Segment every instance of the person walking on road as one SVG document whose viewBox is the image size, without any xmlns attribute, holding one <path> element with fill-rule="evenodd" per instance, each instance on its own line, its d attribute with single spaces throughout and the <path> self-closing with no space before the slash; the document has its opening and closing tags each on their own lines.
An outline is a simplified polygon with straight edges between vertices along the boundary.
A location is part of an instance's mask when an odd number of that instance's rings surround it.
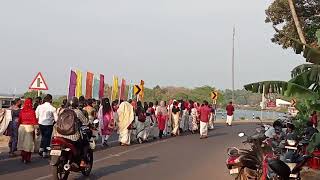
<svg viewBox="0 0 320 180">
<path fill-rule="evenodd" d="M 215 110 L 210 104 L 209 107 L 211 110 L 209 121 L 209 129 L 212 130 L 214 129 L 214 125 L 215 115 Z"/>
<path fill-rule="evenodd" d="M 34 150 L 35 143 L 34 139 L 35 135 L 35 132 L 38 131 L 38 123 L 36 117 L 35 111 L 33 109 L 32 98 L 27 98 L 29 99 L 26 99 L 23 107 L 20 113 L 19 120 L 19 125 L 20 123 L 19 129 L 18 144 L 18 148 L 21 152 L 22 162 L 26 164 L 31 162 L 31 154 Z"/>
<path fill-rule="evenodd" d="M 208 106 L 208 102 L 206 101 L 204 101 L 204 105 L 200 108 L 200 138 L 203 139 L 208 137 L 208 125 L 211 112 L 211 110 Z"/>
<path fill-rule="evenodd" d="M 226 120 L 227 125 L 231 126 L 232 124 L 234 112 L 235 110 L 233 105 L 232 102 L 229 102 L 229 103 L 226 108 L 227 114 L 227 122 Z"/>
<path fill-rule="evenodd" d="M 21 109 L 21 107 L 22 103 L 20 98 L 18 98 L 14 100 L 13 104 L 10 108 L 12 115 L 12 121 L 10 121 L 8 128 L 8 133 L 7 133 L 10 137 L 9 143 L 9 147 L 10 151 L 9 152 L 9 156 L 12 157 L 16 156 L 15 152 L 17 151 L 18 135 L 19 120 L 19 116 Z"/>
<path fill-rule="evenodd" d="M 36 110 L 36 117 L 38 120 L 40 130 L 41 134 L 41 142 L 39 151 L 39 155 L 45 158 L 49 157 L 48 156 L 48 149 L 50 148 L 51 138 L 53 130 L 53 125 L 56 120 L 57 122 L 58 117 L 57 113 L 56 108 L 51 105 L 52 101 L 52 95 L 48 94 L 47 94 L 44 99 L 44 104 L 38 106 Z"/>
<path fill-rule="evenodd" d="M 137 120 L 137 138 L 139 139 L 137 139 L 140 144 L 147 140 L 147 135 L 145 123 L 146 123 L 146 114 L 145 109 L 147 109 L 148 104 L 144 104 L 144 108 L 142 105 L 141 101 L 138 101 L 137 104 L 136 114 Z"/>
<path fill-rule="evenodd" d="M 179 127 L 180 129 L 180 124 L 179 126 L 180 120 L 180 108 L 178 106 L 178 102 L 176 101 L 173 102 L 172 115 L 172 121 L 173 119 L 172 126 L 172 136 L 176 136 L 180 134 Z"/>
<path fill-rule="evenodd" d="M 159 131 L 159 138 L 162 139 L 163 137 L 166 124 L 166 122 L 168 119 L 168 113 L 165 102 L 163 101 L 161 101 L 160 104 L 161 105 L 157 107 L 156 112 L 157 119 Z"/>
<path fill-rule="evenodd" d="M 121 145 L 122 146 L 126 146 L 130 145 L 130 140 L 131 132 L 130 127 L 135 118 L 133 107 L 130 103 L 126 102 L 122 102 L 119 107 L 117 111 L 118 112 L 119 120 L 118 128 L 119 134 L 119 141 Z"/>
<path fill-rule="evenodd" d="M 108 146 L 107 142 L 109 138 L 113 132 L 115 125 L 114 119 L 113 117 L 113 113 L 110 102 L 108 98 L 104 98 L 103 100 L 102 98 L 102 105 L 99 110 L 98 114 L 98 118 L 100 121 L 101 127 L 100 125 L 102 138 L 102 143 L 104 146 Z"/>
<path fill-rule="evenodd" d="M 189 119 L 190 117 L 190 130 L 192 133 L 193 135 L 198 129 L 198 116 L 197 103 L 192 103 L 194 102 L 190 103 L 190 108 L 191 110 L 190 115 Z"/>
<path fill-rule="evenodd" d="M 87 106 L 82 109 L 87 112 L 88 116 L 88 118 L 91 123 L 96 119 L 97 115 L 96 111 L 94 107 L 94 99 L 88 99 L 86 105 Z"/>
</svg>

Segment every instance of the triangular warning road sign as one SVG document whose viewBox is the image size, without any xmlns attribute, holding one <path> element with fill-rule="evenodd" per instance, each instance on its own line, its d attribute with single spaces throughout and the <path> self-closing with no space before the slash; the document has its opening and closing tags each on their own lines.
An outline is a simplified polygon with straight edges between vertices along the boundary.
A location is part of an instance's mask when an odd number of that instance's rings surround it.
<svg viewBox="0 0 320 180">
<path fill-rule="evenodd" d="M 48 87 L 41 73 L 42 72 L 39 72 L 32 82 L 30 86 L 29 87 L 30 90 L 48 90 Z"/>
</svg>

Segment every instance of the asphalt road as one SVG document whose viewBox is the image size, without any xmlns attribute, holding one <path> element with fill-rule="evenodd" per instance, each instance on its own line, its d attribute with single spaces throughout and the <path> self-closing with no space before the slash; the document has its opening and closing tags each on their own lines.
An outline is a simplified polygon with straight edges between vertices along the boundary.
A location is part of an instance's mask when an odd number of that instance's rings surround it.
<svg viewBox="0 0 320 180">
<path fill-rule="evenodd" d="M 226 149 L 231 146 L 243 147 L 241 144 L 241 139 L 237 136 L 238 132 L 252 132 L 256 126 L 255 124 L 239 124 L 231 127 L 227 127 L 223 125 L 217 125 L 215 130 L 209 131 L 209 139 L 200 140 L 198 134 L 194 135 L 190 134 L 178 137 L 165 139 L 160 141 L 155 141 L 140 145 L 136 144 L 129 147 L 123 147 L 117 146 L 105 149 L 97 150 L 94 155 L 95 162 L 92 174 L 89 178 L 83 178 L 80 174 L 74 173 L 70 176 L 70 179 L 95 179 L 132 180 L 192 180 L 199 179 L 222 180 L 233 179 L 229 176 L 225 164 L 226 156 Z M 0 160 L 0 179 L 7 180 L 34 180 L 52 179 L 51 172 L 51 168 L 48 164 L 48 160 L 44 160 L 35 156 L 32 163 L 28 165 L 24 165 L 17 159 Z"/>
</svg>

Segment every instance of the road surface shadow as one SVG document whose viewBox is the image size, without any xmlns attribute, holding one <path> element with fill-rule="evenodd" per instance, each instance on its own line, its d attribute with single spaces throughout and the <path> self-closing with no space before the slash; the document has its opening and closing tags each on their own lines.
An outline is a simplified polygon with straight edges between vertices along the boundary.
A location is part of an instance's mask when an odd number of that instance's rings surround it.
<svg viewBox="0 0 320 180">
<path fill-rule="evenodd" d="M 84 177 L 82 176 L 74 179 L 79 180 L 94 180 L 99 179 L 110 174 L 116 173 L 142 165 L 144 165 L 156 162 L 157 156 L 151 156 L 153 157 L 149 157 L 142 159 L 132 159 L 125 161 L 122 162 L 118 165 L 113 165 L 105 167 L 104 167 L 94 170 L 90 176 L 91 177 Z"/>
<path fill-rule="evenodd" d="M 221 136 L 228 135 L 228 133 L 216 133 L 208 135 L 208 138 L 217 137 Z"/>
<path fill-rule="evenodd" d="M 31 159 L 32 162 L 29 164 L 24 164 L 19 160 L 21 159 L 16 159 L 0 161 L 0 175 L 10 174 L 13 173 L 22 171 L 26 171 L 26 170 L 40 167 L 45 166 L 46 166 L 49 164 L 48 160 L 45 160 L 39 157 L 36 157 Z"/>
</svg>

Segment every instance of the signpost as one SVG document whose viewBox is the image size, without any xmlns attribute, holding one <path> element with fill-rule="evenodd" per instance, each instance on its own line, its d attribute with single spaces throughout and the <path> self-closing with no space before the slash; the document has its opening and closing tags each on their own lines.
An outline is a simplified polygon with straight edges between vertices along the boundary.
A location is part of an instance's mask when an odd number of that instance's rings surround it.
<svg viewBox="0 0 320 180">
<path fill-rule="evenodd" d="M 141 91 L 141 87 L 139 85 L 135 85 L 134 88 L 134 93 L 137 97 L 139 95 Z"/>
<path fill-rule="evenodd" d="M 213 100 L 213 104 L 216 104 L 216 102 L 218 98 L 218 92 L 214 91 L 212 91 L 211 94 L 211 99 Z"/>
<path fill-rule="evenodd" d="M 38 92 L 38 96 L 40 96 L 41 89 L 42 90 L 48 90 L 48 87 L 46 82 L 45 81 L 45 80 L 42 75 L 41 72 L 39 72 L 34 79 L 29 87 L 30 90 L 37 90 Z"/>
<path fill-rule="evenodd" d="M 141 100 L 142 102 L 144 98 L 144 82 L 145 81 L 141 80 L 140 85 L 134 85 L 134 93 L 137 97 L 137 101 Z"/>
<path fill-rule="evenodd" d="M 297 105 L 297 100 L 296 99 L 292 99 L 291 102 L 291 106 L 294 107 Z"/>
</svg>

